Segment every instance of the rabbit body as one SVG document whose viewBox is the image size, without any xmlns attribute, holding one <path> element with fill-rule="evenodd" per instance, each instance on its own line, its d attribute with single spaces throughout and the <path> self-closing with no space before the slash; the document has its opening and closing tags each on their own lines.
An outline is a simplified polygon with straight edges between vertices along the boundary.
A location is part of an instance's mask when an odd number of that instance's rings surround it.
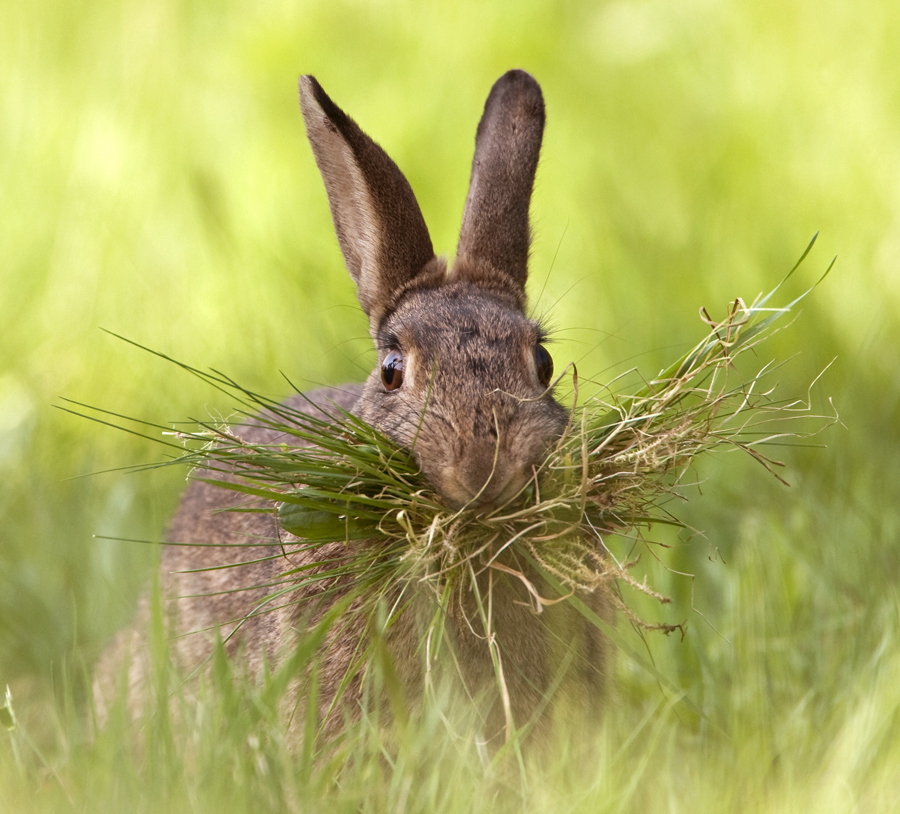
<svg viewBox="0 0 900 814">
<path fill-rule="evenodd" d="M 544 104 L 538 83 L 523 71 L 509 71 L 493 86 L 478 128 L 472 174 L 455 264 L 450 269 L 435 253 L 410 185 L 391 159 L 336 106 L 312 77 L 300 78 L 301 105 L 309 139 L 327 191 L 337 237 L 380 356 L 378 364 L 365 383 L 296 396 L 287 403 L 302 411 L 350 410 L 414 453 L 417 462 L 436 492 L 450 507 L 486 511 L 503 505 L 534 477 L 534 469 L 566 426 L 567 414 L 549 392 L 552 369 L 540 326 L 524 314 L 529 239 L 529 206 L 544 124 Z M 342 595 L 342 585 L 306 582 L 284 606 L 255 616 L 252 612 L 288 571 L 326 559 L 330 551 L 305 551 L 301 541 L 279 528 L 273 515 L 222 511 L 235 503 L 234 493 L 195 481 L 188 489 L 172 525 L 162 560 L 162 589 L 169 602 L 177 661 L 189 670 L 209 656 L 218 635 L 253 675 L 285 662 L 313 621 L 307 613 L 312 592 L 333 588 L 321 612 Z M 483 735 L 494 738 L 512 718 L 518 726 L 528 722 L 543 707 L 565 661 L 572 661 L 563 684 L 579 716 L 596 717 L 601 707 L 609 646 L 599 630 L 566 601 L 536 613 L 524 584 L 503 571 L 486 569 L 477 579 L 492 590 L 491 630 L 477 629 L 474 599 L 461 598 L 446 620 L 447 637 L 467 693 L 486 697 Z M 434 608 L 424 589 L 385 634 L 395 670 L 410 699 L 422 697 L 424 668 L 420 633 Z M 342 624 L 333 625 L 321 655 L 319 712 L 324 719 L 351 661 L 365 644 L 366 626 L 350 607 Z M 139 627 L 122 634 L 99 672 L 108 674 L 124 648 L 139 645 Z M 253 443 L 282 443 L 273 429 L 251 425 L 234 429 Z M 509 701 L 505 713 L 497 688 L 496 670 L 487 641 L 491 636 L 499 653 Z M 357 681 L 342 696 L 342 708 L 352 715 L 361 691 Z M 609 620 L 611 612 L 600 595 L 581 597 L 599 615 Z M 139 657 L 132 665 L 133 688 L 147 680 Z M 297 705 L 303 682 L 295 681 L 286 708 Z M 272 558 L 274 542 L 281 542 L 283 556 Z M 344 545 L 335 543 L 331 553 L 339 557 Z"/>
</svg>

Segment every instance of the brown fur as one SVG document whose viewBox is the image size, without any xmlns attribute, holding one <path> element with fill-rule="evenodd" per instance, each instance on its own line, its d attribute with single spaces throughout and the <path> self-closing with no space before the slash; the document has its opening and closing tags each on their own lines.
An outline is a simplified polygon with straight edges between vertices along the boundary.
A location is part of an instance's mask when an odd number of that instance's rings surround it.
<svg viewBox="0 0 900 814">
<path fill-rule="evenodd" d="M 449 506 L 485 510 L 504 504 L 532 477 L 533 469 L 565 426 L 567 415 L 538 377 L 534 350 L 543 338 L 540 326 L 524 315 L 529 233 L 528 210 L 544 125 L 544 107 L 539 85 L 526 73 L 512 70 L 494 84 L 478 129 L 469 196 L 466 203 L 456 265 L 450 273 L 435 255 L 411 187 L 393 162 L 325 93 L 312 76 L 300 79 L 300 97 L 309 138 L 327 190 L 338 240 L 379 351 L 379 364 L 365 383 L 295 397 L 288 403 L 306 411 L 329 411 L 332 404 L 348 409 L 412 450 L 425 475 Z M 210 655 L 217 635 L 227 639 L 226 652 L 239 655 L 252 675 L 284 662 L 317 615 L 310 613 L 313 588 L 297 589 L 268 613 L 253 614 L 288 569 L 323 559 L 323 549 L 306 552 L 301 541 L 278 528 L 272 515 L 222 512 L 236 502 L 232 492 L 200 483 L 191 484 L 173 521 L 168 545 L 162 557 L 163 596 L 172 597 L 170 621 L 178 664 L 189 671 Z M 491 630 L 500 653 L 514 721 L 523 725 L 541 708 L 563 662 L 573 660 L 564 684 L 571 707 L 592 718 L 600 712 L 608 645 L 599 632 L 565 601 L 535 614 L 522 582 L 490 568 L 477 579 L 482 595 L 492 588 Z M 448 638 L 467 690 L 484 698 L 484 734 L 492 738 L 505 727 L 493 663 L 471 594 L 457 597 L 447 619 Z M 424 679 L 419 635 L 433 605 L 424 590 L 391 628 L 387 642 L 397 675 L 411 698 L 420 697 Z M 365 644 L 366 626 L 350 609 L 322 654 L 320 714 L 324 719 L 348 665 Z M 141 649 L 148 613 L 146 599 L 136 629 L 122 633 L 98 671 L 98 695 L 109 694 L 110 680 L 126 649 Z M 381 382 L 381 364 L 391 351 L 404 354 L 403 386 L 389 392 Z M 274 433 L 257 425 L 235 430 L 255 443 L 280 443 Z M 137 699 L 146 680 L 146 661 L 136 658 L 130 677 L 131 694 Z M 352 715 L 360 699 L 358 682 L 344 695 L 342 710 Z M 605 619 L 610 611 L 598 595 L 584 599 Z M 301 684 L 296 681 L 286 704 L 288 726 Z M 328 551 L 339 557 L 346 547 L 335 543 Z M 317 607 L 321 615 L 335 597 Z"/>
</svg>

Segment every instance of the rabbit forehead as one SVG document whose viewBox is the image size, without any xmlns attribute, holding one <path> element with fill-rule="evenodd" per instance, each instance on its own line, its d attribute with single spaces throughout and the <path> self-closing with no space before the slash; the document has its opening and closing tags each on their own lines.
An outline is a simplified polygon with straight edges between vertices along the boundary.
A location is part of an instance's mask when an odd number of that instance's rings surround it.
<svg viewBox="0 0 900 814">
<path fill-rule="evenodd" d="M 379 343 L 382 348 L 398 344 L 406 351 L 415 351 L 419 357 L 431 358 L 435 354 L 453 356 L 481 351 L 510 351 L 515 345 L 531 347 L 542 338 L 543 332 L 538 322 L 529 319 L 504 300 L 485 293 L 468 283 L 460 282 L 413 293 L 405 299 L 401 305 L 383 324 L 379 333 Z"/>
</svg>

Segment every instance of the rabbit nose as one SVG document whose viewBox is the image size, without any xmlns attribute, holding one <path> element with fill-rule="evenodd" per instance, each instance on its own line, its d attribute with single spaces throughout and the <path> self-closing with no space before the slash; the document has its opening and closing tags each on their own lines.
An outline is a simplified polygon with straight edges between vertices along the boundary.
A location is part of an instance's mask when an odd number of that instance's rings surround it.
<svg viewBox="0 0 900 814">
<path fill-rule="evenodd" d="M 513 497 L 524 486 L 528 479 L 528 474 L 504 462 L 497 454 L 496 442 L 490 442 L 470 450 L 459 462 L 457 469 L 457 480 L 468 495 L 467 503 L 471 506 L 483 509 L 498 507 Z"/>
<path fill-rule="evenodd" d="M 527 480 L 523 477 L 518 477 L 506 480 L 500 480 L 493 478 L 471 502 L 471 507 L 483 512 L 490 512 L 503 506 L 511 500 L 522 488 Z"/>
</svg>

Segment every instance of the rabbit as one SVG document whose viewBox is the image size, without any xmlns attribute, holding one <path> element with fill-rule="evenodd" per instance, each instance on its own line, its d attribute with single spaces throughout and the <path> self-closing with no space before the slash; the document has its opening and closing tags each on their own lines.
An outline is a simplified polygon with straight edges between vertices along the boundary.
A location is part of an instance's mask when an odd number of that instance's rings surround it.
<svg viewBox="0 0 900 814">
<path fill-rule="evenodd" d="M 335 104 L 311 75 L 299 79 L 300 101 L 308 138 L 325 186 L 338 242 L 378 351 L 378 363 L 365 382 L 291 397 L 286 403 L 294 409 L 322 414 L 345 408 L 412 452 L 423 474 L 448 508 L 486 513 L 517 496 L 568 423 L 568 412 L 552 397 L 553 366 L 542 327 L 526 315 L 526 281 L 530 242 L 529 208 L 545 122 L 544 98 L 536 80 L 523 70 L 511 70 L 494 83 L 477 130 L 471 177 L 454 264 L 436 256 L 423 217 L 408 181 L 388 155 Z M 284 664 L 312 623 L 307 602 L 319 588 L 298 585 L 291 600 L 265 613 L 252 614 L 286 572 L 345 550 L 338 542 L 310 555 L 299 540 L 278 527 L 274 514 L 222 512 L 235 503 L 234 492 L 195 481 L 189 486 L 172 522 L 160 569 L 177 664 L 190 671 L 210 656 L 217 636 L 224 638 L 226 651 L 253 675 Z M 594 720 L 603 709 L 610 645 L 597 626 L 564 601 L 536 613 L 523 583 L 500 570 L 476 577 L 493 588 L 491 631 L 478 630 L 472 605 L 447 612 L 446 631 L 467 696 L 480 699 L 481 738 L 496 743 L 509 736 L 511 726 L 544 725 L 543 711 L 563 660 L 572 660 L 564 683 L 577 718 Z M 353 605 L 327 635 L 318 678 L 319 714 L 325 731 L 337 731 L 343 716 L 332 709 L 337 689 L 368 634 Z M 423 594 L 393 624 L 386 638 L 394 668 L 411 704 L 421 702 L 425 681 L 420 639 L 424 619 L 434 611 Z M 104 659 L 107 691 L 113 666 L 131 651 L 130 691 L 135 694 L 147 680 L 147 657 L 136 656 L 147 638 L 140 625 L 123 633 Z M 254 443 L 282 443 L 275 431 L 251 423 L 233 430 Z M 357 716 L 363 689 L 356 678 L 340 695 L 343 715 Z M 302 703 L 303 682 L 298 675 L 285 701 L 288 727 Z M 494 636 L 508 693 L 500 693 L 487 636 Z M 598 592 L 581 597 L 596 614 L 610 621 L 609 605 Z M 145 626 L 150 604 L 145 596 L 141 613 Z M 341 596 L 340 586 L 322 606 Z"/>
</svg>

